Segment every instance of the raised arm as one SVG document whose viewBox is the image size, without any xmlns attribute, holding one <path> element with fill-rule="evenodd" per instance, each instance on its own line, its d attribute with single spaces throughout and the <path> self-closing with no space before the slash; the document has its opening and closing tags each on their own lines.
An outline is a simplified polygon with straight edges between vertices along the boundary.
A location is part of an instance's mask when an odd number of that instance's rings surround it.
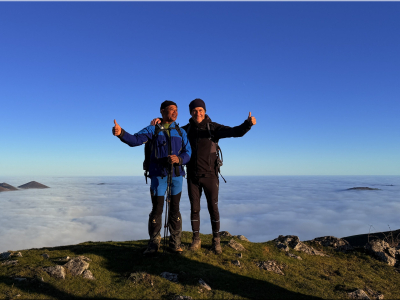
<svg viewBox="0 0 400 300">
<path fill-rule="evenodd" d="M 212 133 L 213 134 L 215 139 L 218 139 L 234 137 L 241 137 L 245 135 L 251 128 L 252 126 L 256 124 L 256 119 L 253 115 L 252 117 L 250 111 L 247 119 L 240 125 L 233 127 L 225 126 L 220 124 L 214 123 L 217 125 L 215 129 Z"/>
<path fill-rule="evenodd" d="M 115 125 L 112 130 L 113 134 L 114 135 L 118 137 L 121 141 L 130 146 L 133 147 L 141 145 L 145 143 L 149 140 L 151 140 L 155 131 L 153 126 L 148 126 L 137 133 L 136 132 L 133 136 L 120 127 L 120 125 L 114 120 Z"/>
</svg>

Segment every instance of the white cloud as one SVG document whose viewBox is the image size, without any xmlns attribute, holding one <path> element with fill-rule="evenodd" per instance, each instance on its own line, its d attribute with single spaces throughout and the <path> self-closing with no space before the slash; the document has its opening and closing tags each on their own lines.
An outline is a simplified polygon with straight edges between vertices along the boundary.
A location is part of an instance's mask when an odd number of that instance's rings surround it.
<svg viewBox="0 0 400 300">
<path fill-rule="evenodd" d="M 400 177 L 367 176 L 319 177 L 230 177 L 227 184 L 221 182 L 219 202 L 221 221 L 221 230 L 226 230 L 234 234 L 243 234 L 254 242 L 268 241 L 280 235 L 294 234 L 305 240 L 327 235 L 340 237 L 368 232 L 370 224 L 378 231 L 386 231 L 389 225 L 394 229 L 400 228 L 398 218 L 400 207 L 398 200 L 400 189 Z M 144 183 L 143 177 L 77 177 L 55 178 L 15 178 L 0 178 L 0 182 L 6 182 L 15 186 L 34 180 L 52 187 L 44 190 L 24 190 L 0 193 L 0 251 L 68 245 L 88 241 L 128 240 L 147 239 L 147 221 L 151 206 L 149 186 Z M 180 205 L 184 230 L 190 231 L 190 207 L 185 181 Z M 211 226 L 206 201 L 203 195 L 201 202 L 201 233 L 211 233 Z M 380 191 L 346 191 L 353 186 L 366 186 L 382 188 Z"/>
</svg>

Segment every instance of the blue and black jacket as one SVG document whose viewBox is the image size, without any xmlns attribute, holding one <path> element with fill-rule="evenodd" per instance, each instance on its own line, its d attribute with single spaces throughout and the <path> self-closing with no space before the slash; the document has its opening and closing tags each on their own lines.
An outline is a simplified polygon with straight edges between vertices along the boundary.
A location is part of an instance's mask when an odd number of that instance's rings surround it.
<svg viewBox="0 0 400 300">
<path fill-rule="evenodd" d="M 175 155 L 179 157 L 179 164 L 176 164 L 180 174 L 176 174 L 176 168 L 173 168 L 173 177 L 186 175 L 182 166 L 189 162 L 191 155 L 191 147 L 185 130 L 180 127 L 182 138 L 175 128 L 178 125 L 174 122 L 170 124 L 168 132 L 163 130 L 158 132 L 157 136 L 155 138 L 155 126 L 150 125 L 143 129 L 133 135 L 130 134 L 123 129 L 119 137 L 121 141 L 132 147 L 142 145 L 148 142 L 152 142 L 149 169 L 149 177 L 158 176 L 167 176 L 169 171 L 169 167 L 167 161 L 168 155 Z"/>
</svg>

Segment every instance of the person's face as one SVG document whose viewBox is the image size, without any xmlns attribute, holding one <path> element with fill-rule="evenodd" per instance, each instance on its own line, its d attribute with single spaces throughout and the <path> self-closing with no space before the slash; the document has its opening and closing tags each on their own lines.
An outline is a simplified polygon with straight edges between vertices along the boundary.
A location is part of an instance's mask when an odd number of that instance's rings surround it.
<svg viewBox="0 0 400 300">
<path fill-rule="evenodd" d="M 169 106 L 162 110 L 161 111 L 162 116 L 164 121 L 170 123 L 176 121 L 178 114 L 177 106 L 173 105 L 169 105 Z"/>
<path fill-rule="evenodd" d="M 194 108 L 191 112 L 192 119 L 197 123 L 201 123 L 204 120 L 205 116 L 205 110 L 201 107 L 196 107 L 198 108 Z"/>
</svg>

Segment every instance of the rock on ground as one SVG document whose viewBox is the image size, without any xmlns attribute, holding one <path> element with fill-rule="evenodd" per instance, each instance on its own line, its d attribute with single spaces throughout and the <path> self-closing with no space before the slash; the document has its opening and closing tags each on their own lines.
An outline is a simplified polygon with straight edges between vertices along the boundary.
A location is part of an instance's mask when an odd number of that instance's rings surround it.
<svg viewBox="0 0 400 300">
<path fill-rule="evenodd" d="M 72 259 L 65 264 L 64 267 L 70 271 L 73 276 L 77 276 L 82 274 L 87 268 L 88 270 L 89 264 L 81 257 L 77 257 L 73 259 Z"/>
<path fill-rule="evenodd" d="M 323 246 L 327 247 L 331 247 L 338 251 L 344 252 L 353 251 L 354 249 L 350 244 L 349 242 L 343 239 L 334 237 L 335 236 L 323 236 L 325 237 L 321 237 L 313 239 L 312 242 L 315 242 Z"/>
<path fill-rule="evenodd" d="M 349 293 L 348 294 L 349 298 L 352 299 L 356 299 L 371 300 L 368 296 L 362 289 L 359 289 L 353 292 Z"/>
<path fill-rule="evenodd" d="M 239 260 L 234 260 L 233 259 L 232 264 L 236 266 L 241 267 L 241 264 Z"/>
<path fill-rule="evenodd" d="M 297 251 L 301 251 L 306 253 L 307 254 L 312 255 L 325 256 L 329 256 L 322 252 L 317 250 L 312 247 L 308 246 L 300 241 L 300 240 L 297 236 L 291 235 L 284 236 L 280 235 L 279 237 L 273 240 L 274 241 L 276 242 L 276 246 L 281 249 L 285 250 L 287 252 L 289 251 L 289 247 Z"/>
<path fill-rule="evenodd" d="M 65 270 L 62 266 L 56 265 L 58 266 L 53 266 L 44 268 L 43 270 L 47 272 L 50 276 L 57 278 L 65 279 Z"/>
<path fill-rule="evenodd" d="M 0 259 L 9 259 L 11 256 L 11 252 L 4 252 L 0 254 Z"/>
<path fill-rule="evenodd" d="M 90 270 L 86 270 L 82 273 L 82 277 L 86 279 L 93 280 L 95 280 L 95 278 Z"/>
<path fill-rule="evenodd" d="M 256 265 L 260 268 L 265 270 L 274 272 L 280 275 L 285 275 L 282 270 L 283 269 L 287 266 L 283 264 L 280 264 L 277 262 L 273 260 L 268 260 L 270 261 L 261 261 Z"/>
<path fill-rule="evenodd" d="M 249 242 L 249 241 L 245 236 L 241 235 L 237 235 L 234 237 L 236 237 L 240 240 Z"/>
<path fill-rule="evenodd" d="M 212 290 L 210 286 L 202 279 L 200 277 L 199 282 L 199 283 L 201 286 L 202 287 L 209 291 L 210 291 Z"/>
<path fill-rule="evenodd" d="M 386 263 L 390 266 L 394 266 L 399 263 L 400 258 L 400 254 L 399 251 L 392 247 L 390 247 L 388 243 L 382 240 L 373 240 L 369 242 L 368 242 L 365 247 L 367 251 L 379 260 Z"/>
<path fill-rule="evenodd" d="M 136 283 L 146 282 L 153 286 L 153 282 L 151 278 L 150 274 L 143 272 L 134 272 L 136 273 L 131 273 L 128 278 L 128 280 L 132 281 L 133 283 L 138 284 Z"/>
<path fill-rule="evenodd" d="M 173 299 L 174 300 L 193 300 L 193 298 L 189 296 L 180 295 L 176 295 Z"/>
<path fill-rule="evenodd" d="M 228 244 L 230 247 L 238 251 L 243 251 L 247 250 L 242 246 L 244 245 L 242 245 L 234 240 L 235 239 L 231 239 Z"/>
<path fill-rule="evenodd" d="M 299 260 L 303 260 L 302 259 L 301 257 L 291 253 L 287 252 L 286 255 L 290 257 L 295 258 Z"/>
<path fill-rule="evenodd" d="M 178 274 L 166 272 L 164 272 L 160 274 L 160 276 L 170 281 L 175 282 L 177 283 L 178 281 Z"/>
<path fill-rule="evenodd" d="M 232 237 L 232 235 L 227 231 L 221 231 L 220 234 L 220 236 L 225 237 Z"/>
<path fill-rule="evenodd" d="M 18 260 L 10 260 L 6 261 L 2 262 L 1 266 L 2 265 L 10 265 L 14 266 L 18 264 Z"/>
</svg>

